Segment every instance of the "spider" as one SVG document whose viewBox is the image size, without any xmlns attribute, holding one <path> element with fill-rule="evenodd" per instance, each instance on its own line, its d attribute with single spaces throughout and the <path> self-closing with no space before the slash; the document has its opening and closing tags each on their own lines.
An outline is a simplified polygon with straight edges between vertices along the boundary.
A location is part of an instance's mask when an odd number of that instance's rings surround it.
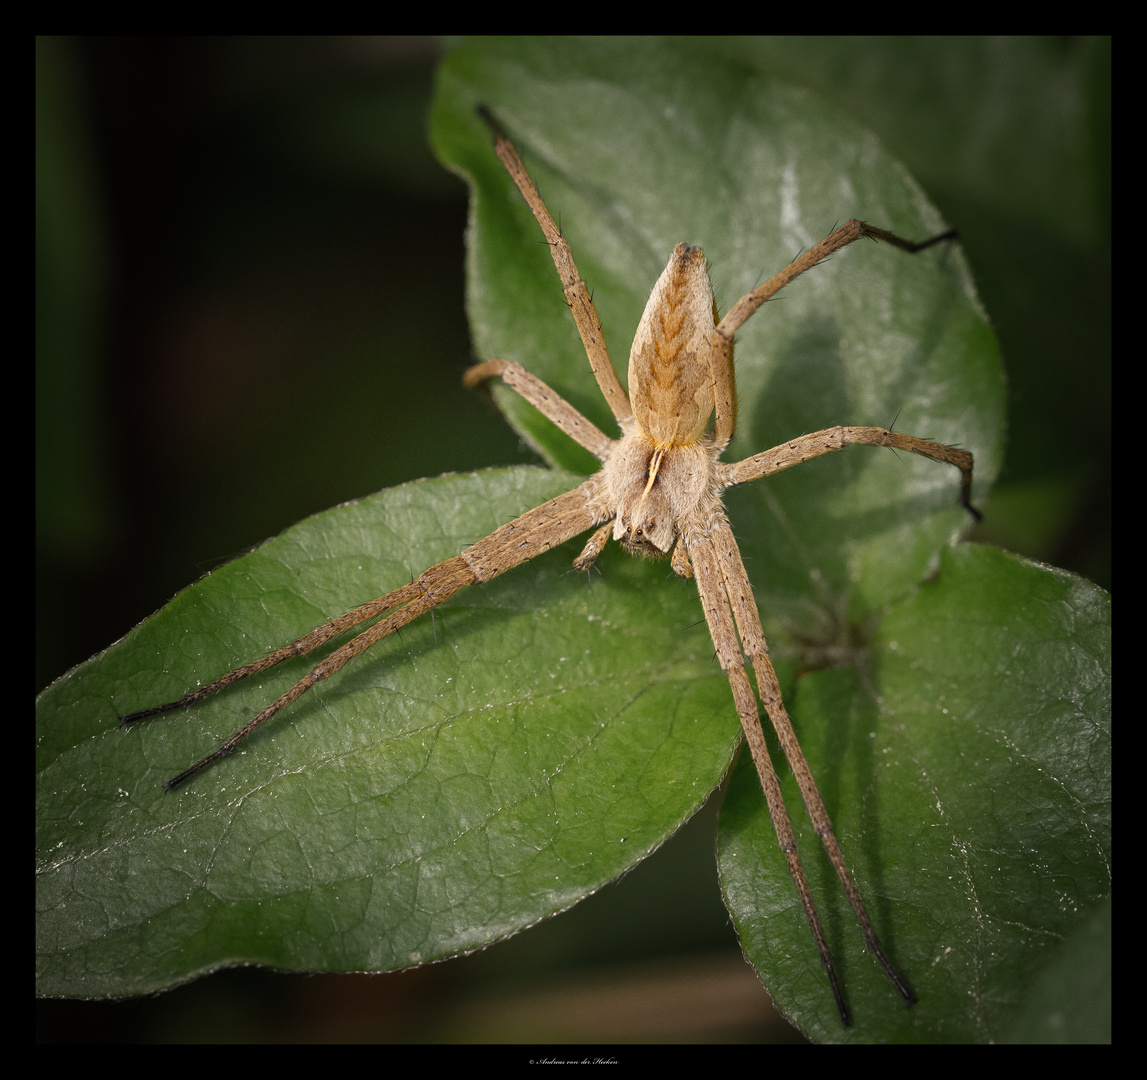
<svg viewBox="0 0 1147 1080">
<path fill-rule="evenodd" d="M 835 427 L 807 434 L 732 464 L 720 461 L 737 423 L 733 349 L 735 332 L 780 289 L 835 252 L 863 237 L 886 241 L 912 254 L 955 235 L 951 231 L 916 244 L 853 218 L 740 300 L 720 320 L 702 249 L 678 243 L 653 289 L 631 347 L 627 395 L 616 375 L 589 291 L 579 274 L 570 249 L 509 138 L 485 107 L 478 113 L 492 133 L 495 153 L 526 201 L 546 239 L 595 378 L 619 426 L 620 438 L 610 438 L 519 363 L 493 358 L 468 369 L 463 380 L 470 387 L 498 377 L 601 462 L 601 470 L 570 491 L 527 512 L 402 587 L 331 620 L 285 646 L 178 699 L 122 717 L 122 726 L 193 704 L 239 680 L 317 648 L 370 619 L 382 618 L 334 651 L 214 751 L 166 783 L 167 791 L 178 787 L 233 750 L 246 737 L 320 681 L 332 676 L 362 652 L 471 584 L 488 581 L 589 530 L 594 531 L 573 566 L 587 572 L 611 537 L 630 553 L 651 558 L 668 557 L 675 574 L 695 581 L 721 669 L 725 672 L 779 842 L 804 909 L 843 1024 L 852 1020 L 797 849 L 793 828 L 765 742 L 756 700 L 759 696 L 793 772 L 813 824 L 852 907 L 866 944 L 908 1006 L 916 997 L 884 953 L 834 834 L 830 818 L 785 709 L 747 574 L 720 497 L 725 489 L 770 475 L 850 444 L 884 446 L 919 454 L 961 470 L 960 503 L 978 519 L 971 502 L 973 458 L 969 451 L 875 427 Z M 754 670 L 756 693 L 746 668 Z"/>
</svg>

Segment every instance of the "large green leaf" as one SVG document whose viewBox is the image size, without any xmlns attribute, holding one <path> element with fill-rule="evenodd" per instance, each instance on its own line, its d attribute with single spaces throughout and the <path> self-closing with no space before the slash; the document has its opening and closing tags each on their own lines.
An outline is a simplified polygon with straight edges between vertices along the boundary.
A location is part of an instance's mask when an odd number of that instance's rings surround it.
<svg viewBox="0 0 1147 1080">
<path fill-rule="evenodd" d="M 632 559 L 610 557 L 608 589 L 567 572 L 576 547 L 547 556 L 521 572 L 466 592 L 432 621 L 422 621 L 307 697 L 202 777 L 169 795 L 162 785 L 308 670 L 307 660 L 292 661 L 179 717 L 118 729 L 116 715 L 178 696 L 204 672 L 222 672 L 362 599 L 364 581 L 385 589 L 577 481 L 567 474 L 524 468 L 417 482 L 317 515 L 204 579 L 115 645 L 45 690 L 38 707 L 38 989 L 43 994 L 100 995 L 153 992 L 230 962 L 322 970 L 392 970 L 476 948 L 567 907 L 648 854 L 698 808 L 726 770 L 736 744 L 736 719 L 721 707 L 727 688 L 710 663 L 704 628 L 680 588 L 653 589 Z"/>
<path fill-rule="evenodd" d="M 703 799 L 725 770 L 736 738 L 736 720 L 695 603 L 664 577 L 666 570 L 608 552 L 593 587 L 565 574 L 570 548 L 451 602 L 433 625 L 413 626 L 303 701 L 179 795 L 163 796 L 161 782 L 207 750 L 307 667 L 303 660 L 191 712 L 123 734 L 114 715 L 166 699 L 413 575 L 576 478 L 524 470 L 414 484 L 317 517 L 195 586 L 126 639 L 49 689 L 39 708 L 39 988 L 44 994 L 126 994 L 170 985 L 222 964 L 252 960 L 293 968 L 394 968 L 488 943 L 576 901 L 659 844 Z M 472 106 L 485 101 L 515 138 L 590 282 L 620 371 L 647 291 L 679 239 L 705 246 L 722 308 L 851 214 L 920 237 L 944 226 L 919 190 L 869 134 L 807 95 L 663 44 L 560 42 L 473 43 L 453 55 L 442 71 L 432 127 L 438 152 L 476 185 L 470 252 L 470 305 L 477 353 L 519 359 L 611 432 L 535 223 L 499 168 Z M 884 423 L 973 449 L 982 502 L 1003 446 L 1000 360 L 957 245 L 912 258 L 879 245 L 857 245 L 799 281 L 748 325 L 737 346 L 741 418 L 732 458 L 831 423 Z M 968 522 L 956 502 L 956 474 L 927 461 L 855 448 L 730 495 L 730 507 L 782 673 L 805 658 L 794 646 L 905 601 Z M 901 834 L 831 781 L 844 738 L 826 760 L 800 711 L 811 758 L 883 935 L 912 982 L 934 955 L 902 952 L 898 908 L 864 860 L 869 849 L 898 852 Z M 746 929 L 745 947 L 790 1017 L 824 1038 L 841 1034 L 820 1012 L 832 1000 L 820 975 L 788 992 Z M 867 959 L 849 966 L 845 982 L 862 1037 L 896 1038 L 904 1015 L 884 985 L 870 993 L 858 972 Z M 500 391 L 517 424 L 549 459 L 582 469 L 585 457 Z M 748 871 L 764 907 L 792 903 L 792 885 L 764 863 Z M 817 965 L 807 926 L 783 931 L 798 968 Z M 862 686 L 831 710 L 831 722 L 849 724 L 871 692 Z M 951 882 L 931 880 L 912 900 L 931 909 Z M 829 935 L 846 953 L 853 928 L 834 914 Z M 819 901 L 835 913 L 831 883 L 813 880 Z M 864 670 L 881 669 L 878 641 Z"/>
<path fill-rule="evenodd" d="M 918 1006 L 906 1011 L 864 949 L 849 908 L 810 826 L 801 819 L 799 832 L 834 951 L 857 1014 L 856 1036 L 911 1041 L 1103 1041 L 1110 1038 L 1110 928 L 1097 936 L 1092 925 L 1110 901 L 1110 606 L 1105 593 L 1081 579 L 984 547 L 966 545 L 943 551 L 940 576 L 888 610 L 858 670 L 824 672 L 803 678 L 790 701 L 802 743 L 833 812 L 834 827 L 885 941 L 919 997 Z M 807 924 L 797 899 L 776 886 L 787 874 L 752 768 L 740 762 L 722 811 L 719 858 L 723 887 L 745 948 L 784 1010 L 813 1038 L 835 1038 L 840 1026 L 831 1000 L 817 991 L 824 977 L 814 954 L 800 946 Z M 790 776 L 786 787 L 791 807 L 800 799 Z"/>
<path fill-rule="evenodd" d="M 651 287 L 677 241 L 686 240 L 704 247 L 721 310 L 850 216 L 859 216 L 909 237 L 927 238 L 946 226 L 924 195 L 873 136 L 812 96 L 727 64 L 690 55 L 687 44 L 641 51 L 630 43 L 515 41 L 462 48 L 443 66 L 431 128 L 437 150 L 475 189 L 469 245 L 469 312 L 478 354 L 519 360 L 606 430 L 615 431 L 554 280 L 549 253 L 527 208 L 490 152 L 489 134 L 472 113 L 477 102 L 488 103 L 514 138 L 551 210 L 559 220 L 594 296 L 616 367 L 624 380 L 630 342 Z M 999 353 L 958 246 L 945 246 L 912 258 L 881 244 L 857 244 L 810 272 L 746 325 L 736 341 L 739 431 L 725 457 L 733 461 L 801 433 L 839 424 L 877 424 L 967 447 L 976 454 L 977 497 L 985 495 L 1002 453 L 1004 389 Z M 954 473 L 925 459 L 853 449 L 728 496 L 768 628 L 808 628 L 810 584 L 832 596 L 848 592 L 854 616 L 863 617 L 925 574 L 939 550 L 971 525 L 954 496 Z M 592 469 L 583 453 L 512 394 L 495 389 L 512 422 L 550 460 L 575 469 Z"/>
</svg>

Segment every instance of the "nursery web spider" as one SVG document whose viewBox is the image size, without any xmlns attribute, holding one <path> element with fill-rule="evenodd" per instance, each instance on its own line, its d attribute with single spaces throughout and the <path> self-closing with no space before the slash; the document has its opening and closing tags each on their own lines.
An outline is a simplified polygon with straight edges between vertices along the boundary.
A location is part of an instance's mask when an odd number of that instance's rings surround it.
<svg viewBox="0 0 1147 1080">
<path fill-rule="evenodd" d="M 760 697 L 794 774 L 813 825 L 846 892 L 867 945 L 908 1005 L 916 998 L 885 955 L 835 837 L 827 811 L 794 732 L 769 655 L 753 592 L 720 497 L 725 488 L 756 480 L 853 443 L 904 450 L 958 467 L 962 475 L 961 502 L 971 513 L 972 453 L 877 427 L 835 427 L 804 435 L 730 465 L 719 460 L 734 432 L 736 417 L 733 334 L 780 289 L 833 253 L 863 237 L 882 240 L 913 253 L 954 235 L 950 232 L 918 244 L 851 219 L 736 303 L 720 321 L 702 249 L 680 242 L 653 289 L 637 330 L 629 360 L 628 396 L 617 378 L 588 288 L 579 275 L 571 251 L 509 139 L 486 109 L 478 112 L 493 133 L 495 152 L 525 199 L 547 241 L 593 373 L 622 433 L 612 440 L 518 363 L 492 358 L 469 369 L 463 378 L 470 387 L 497 376 L 603 463 L 600 471 L 571 491 L 517 517 L 456 556 L 429 568 L 411 583 L 333 619 L 265 657 L 231 671 L 181 699 L 122 717 L 122 725 L 191 705 L 245 677 L 315 649 L 369 619 L 386 616 L 338 648 L 213 752 L 166 783 L 171 791 L 231 751 L 254 730 L 368 648 L 469 585 L 489 580 L 593 528 L 593 532 L 573 566 L 587 571 L 611 536 L 629 552 L 648 557 L 670 556 L 673 572 L 696 583 L 720 667 L 726 674 L 778 838 L 805 911 L 844 1025 L 852 1022 L 797 849 L 793 829 L 763 735 L 756 700 Z M 756 696 L 746 670 L 746 659 L 756 675 Z"/>
</svg>

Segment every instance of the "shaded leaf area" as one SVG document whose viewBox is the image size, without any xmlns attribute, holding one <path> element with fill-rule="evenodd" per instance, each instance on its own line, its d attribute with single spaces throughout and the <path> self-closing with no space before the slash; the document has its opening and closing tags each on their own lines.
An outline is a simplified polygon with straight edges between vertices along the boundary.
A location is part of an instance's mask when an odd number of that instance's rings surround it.
<svg viewBox="0 0 1147 1080">
<path fill-rule="evenodd" d="M 316 689 L 185 789 L 165 795 L 163 781 L 203 754 L 308 669 L 302 658 L 188 711 L 121 730 L 116 715 L 172 697 L 364 600 L 363 581 L 390 588 L 410 579 L 408 558 L 445 555 L 574 482 L 572 477 L 525 467 L 415 483 L 315 516 L 199 582 L 113 647 L 50 687 L 38 705 L 37 897 L 38 989 L 45 994 L 94 995 L 150 992 L 241 960 L 316 970 L 389 970 L 479 947 L 561 910 L 608 881 L 658 845 L 698 808 L 730 764 L 738 729 L 703 626 L 680 586 L 661 581 L 665 569 L 610 557 L 604 567 L 608 585 L 567 572 L 576 547 L 554 552 L 515 574 L 469 591 Z"/>
<path fill-rule="evenodd" d="M 1079 982 L 1110 991 L 1110 925 L 1097 941 L 1093 924 L 1110 902 L 1110 607 L 1107 595 L 1087 582 L 989 548 L 964 546 L 943 552 L 940 576 L 886 614 L 858 670 L 826 672 L 802 678 L 790 702 L 801 740 L 832 813 L 835 829 L 885 944 L 919 997 L 918 1006 L 906 1010 L 864 947 L 842 892 L 807 822 L 799 839 L 857 1021 L 855 1037 L 910 1041 L 1003 1041 L 1016 1037 L 1102 1041 L 1111 1030 L 1078 995 Z M 814 953 L 799 947 L 807 928 L 760 800 L 754 771 L 739 763 L 722 813 L 719 859 L 724 890 L 746 950 L 786 1015 L 813 1037 L 836 1038 L 839 1021 L 819 990 L 824 977 Z"/>
</svg>

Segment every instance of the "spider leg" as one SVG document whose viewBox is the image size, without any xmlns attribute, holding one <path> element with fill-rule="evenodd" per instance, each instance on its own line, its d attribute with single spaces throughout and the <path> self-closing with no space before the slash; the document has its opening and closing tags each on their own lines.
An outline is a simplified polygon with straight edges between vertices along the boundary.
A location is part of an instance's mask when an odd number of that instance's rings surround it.
<svg viewBox="0 0 1147 1080">
<path fill-rule="evenodd" d="M 477 113 L 493 134 L 495 153 L 522 195 L 542 230 L 547 242 L 592 369 L 602 393 L 619 423 L 628 421 L 632 416 L 632 408 L 614 368 L 605 342 L 600 320 L 593 304 L 590 292 L 577 269 L 570 247 L 546 206 L 509 138 L 485 106 L 478 106 Z"/>
<path fill-rule="evenodd" d="M 259 673 L 291 657 L 305 655 L 356 625 L 382 614 L 392 608 L 407 604 L 422 595 L 424 589 L 415 581 L 325 623 L 285 646 L 256 661 L 232 670 L 214 681 L 173 701 L 148 708 L 120 717 L 120 725 L 124 726 L 174 710 L 188 707 L 248 676 Z"/>
<path fill-rule="evenodd" d="M 812 823 L 845 890 L 868 947 L 908 1005 L 915 1004 L 915 996 L 884 954 L 859 892 L 846 865 L 825 806 L 791 724 L 770 659 L 750 583 L 724 511 L 719 506 L 703 512 L 682 531 L 719 661 L 729 679 L 738 714 L 759 776 L 778 839 L 810 925 L 844 1025 L 852 1022 L 797 849 L 791 822 L 764 739 L 753 692 L 745 670 L 745 656 L 750 660 L 757 680 L 757 690 L 796 779 Z"/>
<path fill-rule="evenodd" d="M 765 741 L 754 694 L 745 670 L 743 654 L 738 646 L 728 596 L 718 563 L 717 553 L 709 536 L 700 534 L 689 536 L 688 550 L 703 607 L 720 665 L 728 677 L 739 718 L 760 780 L 779 845 L 784 855 L 811 929 L 843 1023 L 850 1027 L 851 1018 L 836 972 L 834 963 L 798 851 L 790 816 Z"/>
<path fill-rule="evenodd" d="M 939 242 L 956 238 L 954 229 L 919 243 L 905 240 L 888 231 L 874 227 L 852 218 L 814 246 L 796 257 L 785 268 L 736 302 L 715 328 L 711 339 L 710 364 L 715 386 L 715 416 L 714 433 L 719 444 L 724 446 L 732 438 L 736 419 L 736 397 L 732 360 L 734 334 L 760 307 L 781 289 L 803 273 L 842 248 L 862 238 L 882 240 L 910 253 L 921 251 Z"/>
<path fill-rule="evenodd" d="M 487 379 L 499 377 L 558 427 L 601 461 L 605 461 L 615 443 L 557 393 L 519 364 L 501 359 L 491 359 L 473 366 L 464 373 L 463 382 L 466 387 L 475 387 Z"/>
<path fill-rule="evenodd" d="M 810 433 L 735 463 L 718 467 L 722 481 L 727 486 L 743 483 L 776 473 L 818 456 L 835 451 L 852 444 L 885 446 L 914 453 L 958 468 L 961 472 L 961 503 L 978 522 L 983 517 L 971 502 L 973 455 L 969 451 L 875 427 L 847 427 L 841 426 Z"/>
<path fill-rule="evenodd" d="M 601 520 L 593 508 L 599 501 L 598 482 L 592 477 L 578 487 L 523 514 L 454 557 L 429 568 L 413 582 L 333 620 L 287 646 L 251 664 L 233 670 L 212 683 L 176 701 L 122 717 L 121 724 L 127 724 L 192 704 L 250 674 L 261 671 L 290 657 L 307 653 L 353 626 L 397 607 L 392 613 L 336 649 L 282 695 L 211 753 L 167 783 L 167 791 L 175 788 L 233 750 L 244 738 L 320 681 L 330 677 L 365 650 L 439 604 L 467 585 L 488 581 L 588 529 Z"/>
</svg>

